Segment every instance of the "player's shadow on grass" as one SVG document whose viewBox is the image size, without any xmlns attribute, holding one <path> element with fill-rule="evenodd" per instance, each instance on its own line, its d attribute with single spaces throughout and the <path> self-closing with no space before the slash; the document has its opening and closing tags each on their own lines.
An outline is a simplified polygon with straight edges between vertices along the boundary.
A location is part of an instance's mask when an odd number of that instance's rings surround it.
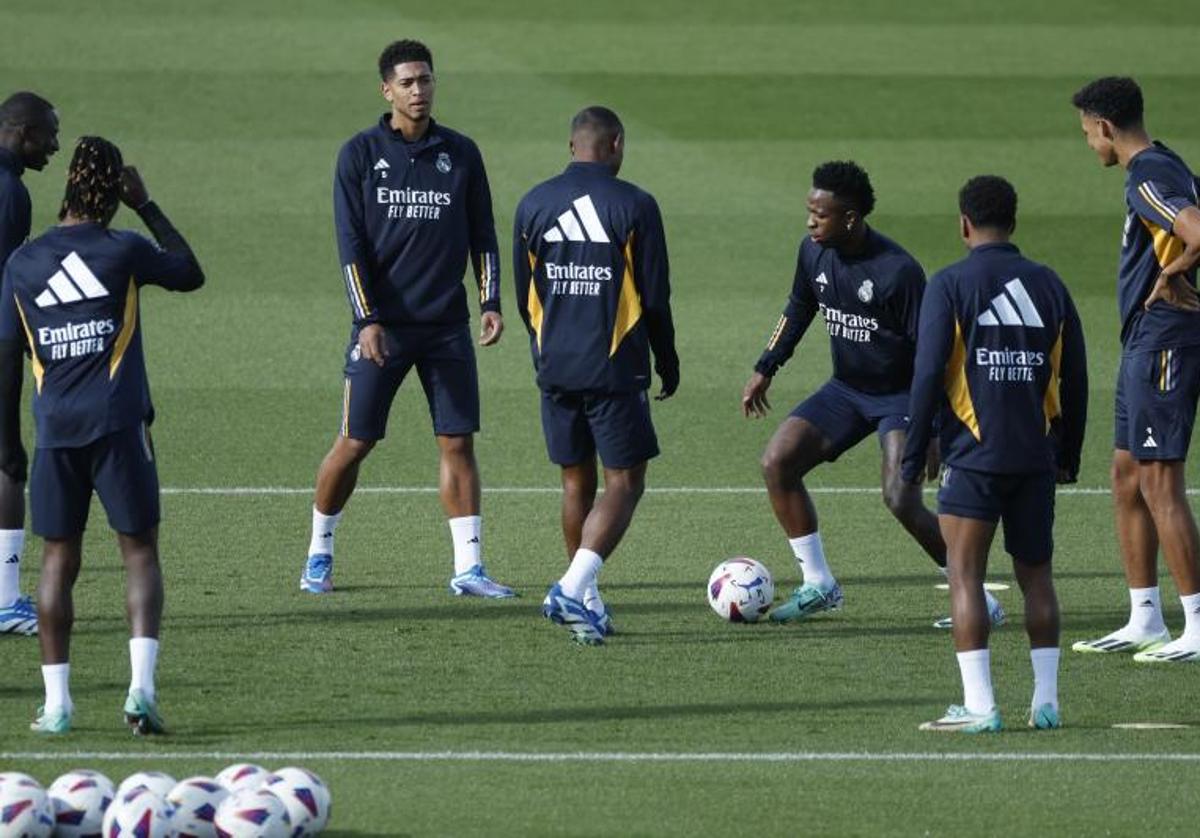
<svg viewBox="0 0 1200 838">
<path fill-rule="evenodd" d="M 940 700 L 936 694 L 916 696 L 893 696 L 859 699 L 850 698 L 825 701 L 803 701 L 754 702 L 745 700 L 686 704 L 558 707 L 492 712 L 473 711 L 467 716 L 457 711 L 439 711 L 351 717 L 308 717 L 280 722 L 275 720 L 249 720 L 205 731 L 211 737 L 236 734 L 242 731 L 294 730 L 309 727 L 325 730 L 340 728 L 450 726 L 458 728 L 473 726 L 566 724 L 613 721 L 650 721 L 727 716 L 744 717 L 753 714 L 794 714 L 800 712 L 818 712 L 868 710 L 929 705 Z"/>
</svg>

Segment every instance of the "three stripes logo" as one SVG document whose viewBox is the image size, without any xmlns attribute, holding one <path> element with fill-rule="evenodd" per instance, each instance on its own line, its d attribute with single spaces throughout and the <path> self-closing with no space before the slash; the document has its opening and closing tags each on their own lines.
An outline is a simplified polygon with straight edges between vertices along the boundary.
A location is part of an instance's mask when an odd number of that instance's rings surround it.
<svg viewBox="0 0 1200 838">
<path fill-rule="evenodd" d="M 545 241 L 555 243 L 565 241 L 580 242 L 609 243 L 610 240 L 599 218 L 594 205 L 589 195 L 584 195 L 573 202 L 574 211 L 569 208 L 557 217 L 557 225 L 548 230 L 543 237 Z"/>
<path fill-rule="evenodd" d="M 1004 285 L 1007 294 L 1003 292 L 992 299 L 990 307 L 978 317 L 978 324 L 984 326 L 1024 326 L 1034 328 L 1044 328 L 1044 324 L 1027 292 L 1019 278 L 1015 278 Z"/>
<path fill-rule="evenodd" d="M 379 173 L 381 178 L 386 178 L 388 175 L 388 170 L 390 169 L 390 165 L 385 158 L 380 158 L 374 165 L 373 170 Z"/>
<path fill-rule="evenodd" d="M 41 308 L 45 308 L 72 303 L 85 299 L 97 299 L 109 296 L 109 292 L 75 251 L 71 252 L 62 262 L 62 270 L 57 271 L 48 281 L 48 288 L 35 298 L 36 305 Z"/>
</svg>

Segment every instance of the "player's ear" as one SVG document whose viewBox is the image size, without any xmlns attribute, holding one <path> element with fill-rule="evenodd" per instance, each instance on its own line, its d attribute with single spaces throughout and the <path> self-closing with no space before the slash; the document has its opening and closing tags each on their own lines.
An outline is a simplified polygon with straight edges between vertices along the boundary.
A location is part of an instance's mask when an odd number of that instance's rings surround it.
<svg viewBox="0 0 1200 838">
<path fill-rule="evenodd" d="M 393 101 L 392 93 L 389 85 L 388 85 L 386 81 L 381 82 L 381 94 L 389 103 Z"/>
<path fill-rule="evenodd" d="M 969 239 L 971 229 L 969 220 L 966 216 L 960 214 L 960 236 L 965 241 Z"/>
<path fill-rule="evenodd" d="M 1110 143 L 1114 141 L 1115 130 L 1112 122 L 1106 119 L 1101 118 L 1097 120 L 1099 130 L 1102 137 Z"/>
</svg>

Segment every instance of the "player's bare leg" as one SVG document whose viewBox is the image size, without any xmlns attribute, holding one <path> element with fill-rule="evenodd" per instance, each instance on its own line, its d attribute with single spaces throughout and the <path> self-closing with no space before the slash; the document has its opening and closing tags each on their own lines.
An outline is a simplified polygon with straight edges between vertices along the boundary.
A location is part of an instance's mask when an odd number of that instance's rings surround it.
<svg viewBox="0 0 1200 838">
<path fill-rule="evenodd" d="M 20 571 L 25 538 L 24 525 L 25 509 L 24 482 L 15 480 L 4 471 L 0 469 L 0 633 L 32 635 L 37 633 L 36 604 L 28 597 L 20 595 Z"/>
<path fill-rule="evenodd" d="M 309 593 L 322 594 L 333 590 L 332 577 L 335 532 L 343 511 L 356 486 L 361 463 L 375 446 L 375 441 L 358 439 L 339 435 L 318 469 L 314 497 L 312 530 L 305 567 L 300 582 L 300 589 Z"/>
<path fill-rule="evenodd" d="M 1186 495 L 1184 460 L 1140 462 L 1138 466 L 1140 488 L 1154 522 L 1161 548 L 1178 590 L 1186 621 L 1182 635 L 1158 649 L 1139 652 L 1134 659 L 1140 663 L 1200 662 L 1200 536 Z"/>
<path fill-rule="evenodd" d="M 70 728 L 70 719 L 73 708 L 69 690 L 69 663 L 70 637 L 74 619 L 73 587 L 80 571 L 81 559 L 81 535 L 66 539 L 45 539 L 42 568 L 38 589 L 38 607 L 43 680 L 45 687 L 45 701 L 31 727 L 36 732 L 54 734 L 67 732 Z"/>
<path fill-rule="evenodd" d="M 954 642 L 963 685 L 964 700 L 962 705 L 951 705 L 944 717 L 921 726 L 927 730 L 961 730 L 967 732 L 999 731 L 1001 724 L 995 701 L 990 672 L 990 654 L 988 649 L 989 621 L 982 585 L 986 575 L 988 553 L 996 528 L 995 522 L 950 515 L 939 515 L 939 522 L 947 548 L 947 564 L 950 586 Z"/>
<path fill-rule="evenodd" d="M 578 534 L 579 544 L 564 575 L 549 591 L 543 605 L 543 616 L 570 629 L 576 641 L 588 645 L 598 645 L 614 630 L 598 591 L 597 575 L 606 558 L 614 551 L 628 529 L 645 487 L 646 461 L 628 468 L 604 468 L 605 491 L 585 514 L 584 508 L 595 495 L 596 466 L 594 461 L 564 468 L 563 531 L 568 545 L 574 536 L 575 521 L 583 514 L 583 522 Z M 573 496 L 569 510 L 568 485 Z"/>
<path fill-rule="evenodd" d="M 827 460 L 831 449 L 830 441 L 817 427 L 805 419 L 789 416 L 780 425 L 766 447 L 761 462 L 763 476 L 775 516 L 786 533 L 794 556 L 803 576 L 803 583 L 793 591 L 788 601 L 770 612 L 769 619 L 778 622 L 787 622 L 804 618 L 815 612 L 840 608 L 842 601 L 841 589 L 825 561 L 815 507 L 802 479 L 817 465 Z"/>
<path fill-rule="evenodd" d="M 568 561 L 573 557 L 581 545 L 584 523 L 594 506 L 598 488 L 598 474 L 595 459 L 582 463 L 563 467 L 561 477 L 563 493 L 561 507 L 561 524 Z"/>
<path fill-rule="evenodd" d="M 166 732 L 164 723 L 158 712 L 155 676 L 159 644 L 158 640 L 164 603 L 164 592 L 157 545 L 157 527 L 138 534 L 118 534 L 118 541 L 126 573 L 126 606 L 131 638 L 130 642 L 131 678 L 129 692 L 124 708 L 126 722 L 136 734 L 161 734 Z"/>
<path fill-rule="evenodd" d="M 495 581 L 487 576 L 482 555 L 481 483 L 478 465 L 474 453 L 473 436 L 469 434 L 453 435 L 436 435 L 440 456 L 439 479 L 439 496 L 448 520 L 454 551 L 454 573 L 450 582 L 450 591 L 459 596 L 475 596 L 500 599 L 517 596 L 512 589 Z"/>
<path fill-rule="evenodd" d="M 1024 597 L 1026 630 L 1029 638 L 1031 662 L 1034 674 L 1034 687 L 1028 723 L 1030 727 L 1041 729 L 1053 729 L 1061 726 L 1059 714 L 1057 681 L 1060 652 L 1060 613 L 1049 561 L 1038 564 L 1028 564 L 1014 560 L 1014 573 Z"/>
<path fill-rule="evenodd" d="M 1073 651 L 1089 653 L 1134 653 L 1159 648 L 1171 639 L 1163 619 L 1157 569 L 1159 538 L 1155 522 L 1141 484 L 1141 466 L 1129 451 L 1115 448 L 1110 471 L 1117 539 L 1130 597 L 1130 615 L 1127 623 L 1117 630 L 1100 638 L 1078 641 L 1072 645 Z"/>
</svg>

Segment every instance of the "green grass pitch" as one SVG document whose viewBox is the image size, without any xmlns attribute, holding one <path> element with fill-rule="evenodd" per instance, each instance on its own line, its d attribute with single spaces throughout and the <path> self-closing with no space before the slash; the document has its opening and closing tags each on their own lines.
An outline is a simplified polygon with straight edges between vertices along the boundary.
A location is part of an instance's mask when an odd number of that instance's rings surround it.
<svg viewBox="0 0 1200 838">
<path fill-rule="evenodd" d="M 880 201 L 872 221 L 933 269 L 959 257 L 954 192 L 971 174 L 1006 174 L 1021 193 L 1018 244 L 1066 278 L 1084 318 L 1094 390 L 1081 487 L 1105 487 L 1117 345 L 1114 277 L 1122 215 L 1122 175 L 1100 169 L 1081 137 L 1069 94 L 1094 75 L 1129 72 L 1144 83 L 1151 131 L 1200 166 L 1195 25 L 1172 6 L 1098 0 L 831 4 L 797 0 L 606 2 L 445 0 L 418 5 L 366 0 L 232 2 L 6 0 L 0 8 L 0 91 L 35 88 L 60 106 L 64 150 L 43 174 L 29 173 L 37 230 L 52 223 L 73 138 L 93 132 L 115 139 L 202 258 L 210 283 L 196 296 L 142 296 L 162 484 L 175 490 L 286 487 L 294 494 L 168 493 L 162 535 L 168 595 L 159 683 L 172 736 L 164 742 L 132 741 L 119 724 L 128 666 L 118 557 L 98 506 L 87 538 L 73 654 L 76 731 L 61 741 L 40 741 L 24 729 L 42 695 L 35 642 L 0 637 L 0 770 L 25 769 L 46 783 L 69 767 L 97 767 L 116 777 L 151 767 L 183 775 L 218 771 L 236 753 L 311 766 L 333 785 L 333 833 L 437 835 L 958 834 L 1193 834 L 1200 734 L 1193 669 L 1160 670 L 1064 653 L 1061 680 L 1065 730 L 1036 736 L 1022 727 L 1031 676 L 1015 590 L 999 594 L 1013 618 L 992 640 L 997 693 L 1011 733 L 979 740 L 917 733 L 961 691 L 948 637 L 929 626 L 949 605 L 930 564 L 887 514 L 877 495 L 878 453 L 870 442 L 814 475 L 813 486 L 864 491 L 816 496 L 829 555 L 846 593 L 847 610 L 797 627 L 727 626 L 707 610 L 702 583 L 720 558 L 743 553 L 765 560 L 785 591 L 796 572 L 759 486 L 757 456 L 779 417 L 829 374 L 827 339 L 816 328 L 775 382 L 773 418 L 753 423 L 739 417 L 739 391 L 787 296 L 810 170 L 824 159 L 853 157 L 871 172 Z M 423 491 L 359 493 L 340 528 L 336 593 L 317 600 L 296 590 L 308 532 L 311 479 L 338 425 L 347 311 L 331 232 L 330 179 L 337 147 L 383 112 L 373 65 L 385 42 L 404 35 L 426 39 L 437 58 L 437 118 L 477 139 L 489 167 L 506 276 L 507 336 L 479 354 L 485 429 L 479 437 L 488 564 L 526 597 L 503 603 L 459 602 L 446 593 L 450 543 L 435 495 Z M 507 264 L 512 210 L 521 193 L 567 163 L 566 122 L 580 106 L 610 104 L 627 123 L 626 176 L 659 197 L 670 243 L 683 387 L 654 413 L 664 452 L 650 467 L 651 492 L 602 580 L 621 634 L 606 649 L 577 649 L 538 616 L 539 599 L 564 562 L 557 525 L 557 473 L 544 457 L 526 341 L 516 316 Z M 1071 494 L 1058 500 L 1057 564 L 1065 643 L 1117 627 L 1127 607 L 1106 494 Z M 437 462 L 420 388 L 407 386 L 396 403 L 389 437 L 364 467 L 364 487 L 432 486 Z M 469 751 L 512 754 L 598 752 L 640 755 L 644 761 L 520 762 L 460 758 Z M 793 754 L 792 761 L 645 761 L 646 754 Z M 1124 732 L 1111 725 L 1138 720 L 1194 724 L 1185 730 Z M 377 752 L 458 755 L 434 760 L 362 758 Z M 1173 586 L 1163 582 L 1170 625 L 1182 625 Z M 1011 579 L 1007 556 L 995 549 L 993 577 Z M 34 583 L 38 542 L 30 540 L 25 585 Z"/>
</svg>

